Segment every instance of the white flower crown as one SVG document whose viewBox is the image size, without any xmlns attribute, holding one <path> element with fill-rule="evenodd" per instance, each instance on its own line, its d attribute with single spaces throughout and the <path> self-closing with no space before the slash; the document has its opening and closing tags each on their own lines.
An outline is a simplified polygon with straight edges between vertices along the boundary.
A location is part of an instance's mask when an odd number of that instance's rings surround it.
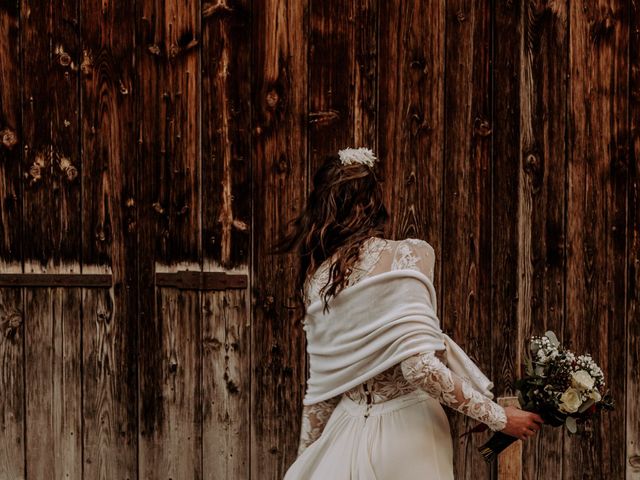
<svg viewBox="0 0 640 480">
<path fill-rule="evenodd" d="M 355 163 L 362 163 L 372 167 L 377 159 L 372 150 L 364 147 L 358 148 L 348 148 L 339 150 L 338 154 L 341 162 L 344 165 Z"/>
</svg>

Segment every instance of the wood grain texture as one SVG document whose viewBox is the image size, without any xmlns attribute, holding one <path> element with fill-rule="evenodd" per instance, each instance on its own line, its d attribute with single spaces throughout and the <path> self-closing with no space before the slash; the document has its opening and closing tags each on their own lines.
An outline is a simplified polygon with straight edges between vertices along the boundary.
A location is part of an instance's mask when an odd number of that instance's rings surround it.
<svg viewBox="0 0 640 480">
<path fill-rule="evenodd" d="M 19 7 L 17 2 L 0 5 L 0 200 L 0 273 L 22 273 L 22 244 L 21 231 L 22 227 L 21 176 L 21 107 Z M 0 478 L 25 479 L 24 395 L 24 334 L 22 290 L 14 288 L 0 288 L 0 393 L 0 470 Z"/>
<path fill-rule="evenodd" d="M 626 245 L 628 150 L 627 106 L 628 94 L 628 4 L 623 1 L 596 2 L 572 1 L 570 5 L 570 42 L 569 131 L 567 148 L 569 152 L 567 202 L 567 313 L 564 339 L 570 349 L 590 353 L 603 369 L 616 405 L 616 410 L 604 415 L 590 426 L 583 437 L 564 437 L 563 478 L 625 478 L 625 396 L 623 379 L 626 365 L 623 355 L 618 353 L 624 344 L 625 326 Z"/>
<path fill-rule="evenodd" d="M 523 447 L 525 442 L 518 440 L 503 451 L 497 458 L 497 480 L 521 480 L 523 477 Z M 501 397 L 497 399 L 498 403 L 504 407 L 510 406 L 519 407 L 518 397 Z"/>
<path fill-rule="evenodd" d="M 185 2 L 144 0 L 137 3 L 136 28 L 138 49 L 136 59 L 140 96 L 136 99 L 139 125 L 139 279 L 140 291 L 139 316 L 139 397 L 138 474 L 140 478 L 202 478 L 201 404 L 201 359 L 200 348 L 201 296 L 199 292 L 155 287 L 155 271 L 200 270 L 202 263 L 200 121 L 199 113 L 201 36 L 200 31 L 201 4 L 192 0 Z"/>
<path fill-rule="evenodd" d="M 59 478 L 82 479 L 82 410 L 80 337 L 81 327 L 81 297 L 79 289 L 44 289 L 26 290 L 24 303 L 25 333 L 25 376 L 27 380 L 25 393 L 26 437 L 26 478 Z"/>
<path fill-rule="evenodd" d="M 93 479 L 132 478 L 137 477 L 137 300 L 137 167 L 132 155 L 137 147 L 135 101 L 138 94 L 135 82 L 133 19 L 135 12 L 132 3 L 126 2 L 105 3 L 93 0 L 81 0 L 82 62 L 80 66 L 82 107 L 81 125 L 82 173 L 83 273 L 109 273 L 113 275 L 108 289 L 83 289 L 82 363 L 83 367 L 83 416 L 85 424 L 83 442 L 84 476 Z"/>
<path fill-rule="evenodd" d="M 552 328 L 571 348 L 592 353 L 604 367 L 618 407 L 576 438 L 548 428 L 524 445 L 522 479 L 635 479 L 640 473 L 639 358 L 640 211 L 639 202 L 640 14 L 635 0 L 547 0 L 348 2 L 311 0 L 59 1 L 11 0 L 0 5 L 0 273 L 13 282 L 0 290 L 0 478 L 280 478 L 296 455 L 305 378 L 304 334 L 294 319 L 295 257 L 269 255 L 269 248 L 303 206 L 312 174 L 324 155 L 345 146 L 370 146 L 379 156 L 391 216 L 387 237 L 424 237 L 437 251 L 436 279 L 442 325 L 495 382 L 497 395 L 513 395 L 527 336 Z M 456 478 L 496 478 L 496 466 L 486 467 L 475 448 L 485 437 L 456 436 L 475 423 L 451 411 Z"/>
<path fill-rule="evenodd" d="M 0 8 L 0 150 L 0 198 L 4 199 L 0 204 L 0 265 L 3 272 L 21 271 L 21 221 L 22 217 L 21 204 L 21 111 L 20 56 L 19 43 L 20 37 L 18 4 L 5 2 Z"/>
<path fill-rule="evenodd" d="M 247 420 L 250 414 L 250 326 L 248 322 L 248 305 L 246 292 L 242 289 L 225 292 L 203 293 L 202 362 L 203 415 L 202 419 L 203 439 L 203 479 L 246 479 L 250 477 L 250 431 L 247 427 Z"/>
<path fill-rule="evenodd" d="M 307 74 L 306 57 L 308 38 L 305 13 L 309 9 L 306 1 L 255 0 L 253 4 L 252 39 L 253 44 L 252 97 L 252 137 L 253 141 L 252 188 L 254 198 L 252 238 L 251 285 L 252 323 L 251 342 L 252 374 L 251 401 L 251 479 L 280 479 L 294 458 L 297 447 L 305 377 L 304 360 L 304 338 L 301 326 L 293 321 L 296 313 L 293 308 L 295 265 L 293 256 L 269 256 L 268 251 L 278 237 L 283 234 L 288 222 L 301 211 L 307 188 L 307 127 Z"/>
<path fill-rule="evenodd" d="M 628 187 L 628 212 L 627 235 L 628 255 L 627 259 L 628 271 L 627 283 L 626 350 L 626 459 L 625 463 L 626 479 L 640 478 L 640 410 L 637 406 L 640 402 L 640 375 L 639 371 L 640 359 L 640 119 L 637 114 L 640 110 L 640 27 L 640 3 L 631 1 L 630 10 L 630 39 L 629 116 L 630 120 L 629 131 L 630 141 Z"/>
<path fill-rule="evenodd" d="M 20 43 L 24 52 L 22 60 L 22 116 L 23 150 L 22 163 L 23 179 L 23 214 L 22 225 L 23 249 L 25 273 L 79 273 L 81 257 L 81 198 L 80 194 L 79 110 L 79 19 L 78 2 L 74 0 L 51 4 L 22 0 L 20 4 Z M 25 453 L 26 477 L 80 478 L 82 473 L 81 358 L 80 353 L 81 297 L 78 289 L 28 288 L 24 290 L 25 352 Z"/>
<path fill-rule="evenodd" d="M 520 136 L 520 104 L 519 93 L 521 51 L 512 46 L 511 41 L 521 38 L 522 32 L 521 18 L 522 10 L 520 2 L 505 1 L 498 1 L 494 8 L 494 45 L 492 55 L 494 62 L 493 76 L 494 88 L 493 106 L 494 112 L 492 133 L 494 154 L 492 166 L 493 204 L 492 220 L 494 224 L 492 246 L 492 282 L 494 286 L 492 294 L 492 341 L 494 346 L 492 354 L 493 362 L 492 376 L 496 387 L 496 393 L 501 396 L 511 396 L 515 394 L 513 382 L 520 372 L 516 371 L 516 357 L 519 351 L 518 323 L 517 319 L 518 307 L 518 204 L 520 169 L 520 149 L 518 140 Z"/>
<path fill-rule="evenodd" d="M 63 273 L 79 271 L 79 253 L 81 249 L 81 234 L 80 197 L 78 131 L 79 96 L 78 92 L 79 42 L 78 29 L 78 0 L 66 0 L 55 5 L 29 0 L 22 0 L 20 4 L 21 14 L 22 75 L 23 193 L 23 238 L 30 239 L 23 244 L 26 273 Z"/>
<path fill-rule="evenodd" d="M 442 186 L 444 202 L 442 253 L 436 261 L 439 274 L 437 278 L 443 299 L 440 313 L 442 328 L 454 338 L 488 375 L 491 371 L 491 339 L 487 332 L 491 332 L 491 176 L 491 136 L 490 13 L 489 2 L 453 1 L 446 4 L 446 44 L 445 73 L 445 111 L 444 182 Z M 481 477 L 490 475 L 490 468 L 476 450 L 489 435 L 470 435 L 460 438 L 461 434 L 474 426 L 477 422 L 447 408 L 452 429 L 456 478 L 464 478 L 464 473 L 472 471 Z"/>
<path fill-rule="evenodd" d="M 24 383 L 24 315 L 21 289 L 3 288 L 0 292 L 0 363 L 0 422 L 0 478 L 20 480 L 25 478 Z"/>
<path fill-rule="evenodd" d="M 410 0 L 397 3 L 381 2 L 380 10 L 379 48 L 379 153 L 383 166 L 386 185 L 386 203 L 390 211 L 392 220 L 388 225 L 391 238 L 417 237 L 427 240 L 437 252 L 441 252 L 442 206 L 442 189 L 444 122 L 444 37 L 445 3 L 440 0 L 428 3 Z"/>
<path fill-rule="evenodd" d="M 551 329 L 562 339 L 564 331 L 565 228 L 565 217 L 566 152 L 565 140 L 567 116 L 566 112 L 568 69 L 568 2 L 550 2 L 526 1 L 520 18 L 522 33 L 520 40 L 520 156 L 518 206 L 518 308 L 517 312 L 518 330 L 515 363 L 515 373 L 520 376 L 524 370 L 523 359 L 530 335 L 540 335 Z M 540 479 L 562 477 L 563 431 L 549 427 L 543 429 L 534 440 L 523 443 L 523 453 L 525 478 Z"/>
<path fill-rule="evenodd" d="M 358 9 L 355 3 L 330 0 L 326 1 L 310 1 L 308 14 L 309 32 L 308 74 L 309 164 L 310 173 L 314 171 L 323 163 L 325 155 L 335 154 L 339 149 L 354 146 L 354 110 L 353 106 L 354 94 L 354 73 L 353 66 L 355 62 L 355 24 L 352 20 L 354 9 Z"/>
<path fill-rule="evenodd" d="M 251 110 L 250 106 L 251 90 L 251 79 L 248 73 L 251 67 L 250 4 L 249 0 L 236 0 L 227 2 L 204 2 L 202 8 L 203 36 L 202 59 L 202 218 L 203 251 L 205 260 L 204 270 L 209 270 L 222 267 L 246 270 L 250 251 L 251 199 L 250 191 L 251 145 Z"/>
</svg>

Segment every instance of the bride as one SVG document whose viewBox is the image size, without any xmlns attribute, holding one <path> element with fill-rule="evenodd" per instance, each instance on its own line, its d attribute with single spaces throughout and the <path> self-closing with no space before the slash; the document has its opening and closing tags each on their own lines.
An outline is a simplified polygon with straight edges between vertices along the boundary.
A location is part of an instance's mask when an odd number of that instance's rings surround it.
<svg viewBox="0 0 640 480">
<path fill-rule="evenodd" d="M 433 283 L 435 256 L 433 248 L 425 241 L 414 238 L 391 240 L 382 237 L 384 224 L 388 218 L 375 168 L 377 159 L 371 150 L 348 148 L 330 156 L 314 175 L 313 189 L 304 212 L 294 222 L 295 229 L 276 246 L 276 252 L 298 250 L 300 263 L 298 285 L 304 308 L 304 326 L 309 357 L 309 376 L 304 399 L 298 457 L 286 472 L 285 480 L 400 479 L 453 479 L 452 437 L 442 403 L 485 424 L 493 431 L 500 431 L 524 440 L 539 431 L 542 420 L 538 415 L 512 407 L 504 408 L 493 401 L 492 384 L 457 344 L 440 329 Z"/>
</svg>

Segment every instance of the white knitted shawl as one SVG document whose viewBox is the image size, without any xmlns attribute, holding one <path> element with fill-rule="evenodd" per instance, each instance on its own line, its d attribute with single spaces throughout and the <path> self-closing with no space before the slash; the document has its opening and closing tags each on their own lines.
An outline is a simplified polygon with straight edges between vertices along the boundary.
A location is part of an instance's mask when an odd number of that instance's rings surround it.
<svg viewBox="0 0 640 480">
<path fill-rule="evenodd" d="M 493 384 L 457 344 L 441 330 L 437 313 L 436 292 L 431 280 L 421 272 L 411 269 L 398 269 L 371 276 L 345 288 L 329 302 L 329 312 L 323 313 L 322 299 L 317 300 L 308 307 L 304 322 L 310 365 L 310 374 L 303 404 L 308 405 L 318 403 L 345 392 L 400 362 L 418 353 L 446 349 L 446 363 L 453 372 L 469 381 L 476 390 L 491 399 Z"/>
</svg>

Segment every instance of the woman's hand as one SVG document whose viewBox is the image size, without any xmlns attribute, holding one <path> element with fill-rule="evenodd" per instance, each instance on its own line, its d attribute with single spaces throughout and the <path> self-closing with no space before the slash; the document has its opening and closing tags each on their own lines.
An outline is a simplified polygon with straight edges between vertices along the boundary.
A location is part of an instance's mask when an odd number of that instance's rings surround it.
<svg viewBox="0 0 640 480">
<path fill-rule="evenodd" d="M 507 418 L 507 423 L 505 427 L 501 432 L 515 437 L 524 440 L 534 435 L 541 427 L 544 422 L 542 418 L 537 414 L 523 410 L 514 406 L 508 406 L 504 408 Z"/>
</svg>

